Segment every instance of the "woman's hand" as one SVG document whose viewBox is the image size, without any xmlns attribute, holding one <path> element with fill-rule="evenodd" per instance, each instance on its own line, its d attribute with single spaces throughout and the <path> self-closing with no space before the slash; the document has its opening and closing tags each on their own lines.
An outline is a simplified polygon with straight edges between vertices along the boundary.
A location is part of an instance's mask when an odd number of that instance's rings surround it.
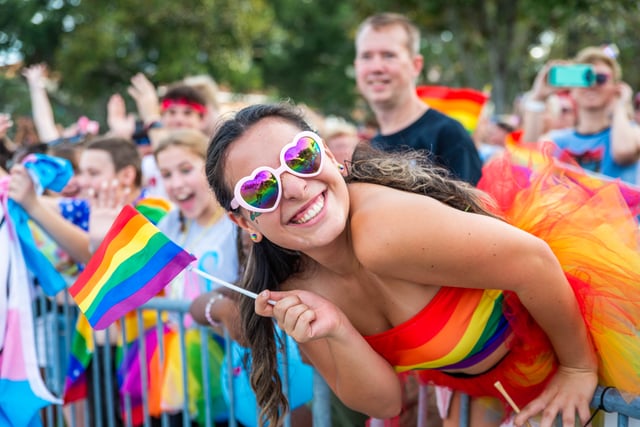
<svg viewBox="0 0 640 427">
<path fill-rule="evenodd" d="M 345 319 L 345 314 L 331 302 L 311 292 L 303 291 L 290 291 L 286 292 L 264 291 L 258 295 L 255 304 L 256 313 L 260 315 L 275 318 L 279 326 L 283 330 L 297 342 L 302 343 L 321 338 L 335 336 Z M 273 306 L 268 300 L 274 301 Z"/>
<path fill-rule="evenodd" d="M 541 395 L 529 403 L 515 418 L 515 424 L 522 427 L 528 419 L 538 414 L 543 414 L 539 427 L 551 427 L 557 415 L 562 413 L 562 426 L 575 426 L 575 416 L 577 412 L 583 426 L 590 417 L 590 404 L 597 385 L 597 374 L 596 370 L 570 368 L 561 365 Z"/>
<path fill-rule="evenodd" d="M 21 206 L 28 213 L 30 213 L 38 203 L 37 196 L 34 184 L 26 168 L 22 164 L 17 164 L 12 167 L 10 173 L 11 177 L 9 184 L 8 196 Z"/>
<path fill-rule="evenodd" d="M 402 407 L 402 391 L 399 377 L 386 360 L 376 353 L 351 324 L 346 316 L 337 306 L 315 293 L 298 290 L 284 292 L 264 291 L 259 294 L 255 302 L 256 314 L 275 318 L 280 328 L 299 343 L 308 360 L 320 374 L 342 402 L 353 409 L 376 418 L 389 418 L 399 414 Z M 269 300 L 276 303 L 272 305 Z"/>
</svg>

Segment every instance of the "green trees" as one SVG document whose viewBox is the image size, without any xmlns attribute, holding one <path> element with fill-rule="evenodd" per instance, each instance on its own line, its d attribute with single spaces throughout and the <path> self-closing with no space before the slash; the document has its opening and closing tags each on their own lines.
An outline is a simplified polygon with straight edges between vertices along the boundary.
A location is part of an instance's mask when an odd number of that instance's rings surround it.
<svg viewBox="0 0 640 427">
<path fill-rule="evenodd" d="M 27 64 L 45 61 L 60 78 L 60 90 L 53 94 L 54 102 L 68 107 L 71 115 L 82 112 L 103 120 L 105 101 L 112 92 L 123 92 L 130 77 L 137 72 L 144 72 L 156 83 L 167 83 L 192 74 L 209 73 L 222 85 L 235 92 L 257 91 L 307 104 L 329 113 L 349 115 L 358 99 L 352 74 L 354 31 L 360 20 L 370 13 L 386 10 L 406 13 L 422 28 L 425 65 L 424 83 L 481 88 L 490 87 L 498 111 L 508 111 L 515 95 L 529 87 L 537 69 L 548 57 L 569 57 L 585 45 L 615 42 L 621 51 L 621 60 L 628 82 L 635 88 L 640 87 L 640 78 L 632 71 L 639 65 L 636 53 L 640 43 L 634 32 L 640 18 L 637 2 L 626 0 L 570 0 L 561 2 L 546 0 L 405 0 L 354 0 L 347 2 L 336 0 L 187 0 L 176 2 L 161 0 L 120 0 L 109 2 L 70 0 L 0 0 L 0 62 L 7 51 L 20 51 Z M 23 100 L 9 100 L 0 93 L 0 102 L 26 104 L 10 107 L 16 111 L 29 107 Z M 0 80 L 0 90 L 7 85 Z"/>
</svg>

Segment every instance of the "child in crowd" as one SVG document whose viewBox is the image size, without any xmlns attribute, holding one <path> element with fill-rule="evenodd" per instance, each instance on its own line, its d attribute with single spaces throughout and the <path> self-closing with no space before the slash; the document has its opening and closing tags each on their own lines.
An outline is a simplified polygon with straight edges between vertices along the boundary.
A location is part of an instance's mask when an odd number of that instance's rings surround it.
<svg viewBox="0 0 640 427">
<path fill-rule="evenodd" d="M 195 256 L 197 260 L 194 267 L 227 282 L 236 282 L 239 266 L 237 247 L 238 230 L 236 225 L 230 220 L 209 189 L 204 171 L 204 165 L 208 140 L 204 134 L 196 129 L 185 128 L 169 131 L 156 147 L 154 153 L 167 195 L 175 207 L 158 223 L 158 228 L 176 243 Z M 223 350 L 221 343 L 209 335 L 207 346 L 209 353 L 210 365 L 208 369 L 212 395 L 210 403 L 215 421 L 226 421 L 227 411 L 221 392 L 220 372 Z M 174 299 L 189 300 L 220 286 L 187 269 L 176 277 L 165 290 L 166 297 Z M 189 388 L 191 398 L 195 403 L 196 412 L 193 418 L 203 425 L 205 398 L 202 388 L 203 373 L 200 367 L 200 351 L 187 351 L 187 368 L 192 382 Z M 187 345 L 199 349 L 202 345 L 200 335 L 189 316 L 185 321 Z M 178 343 L 175 339 L 176 346 L 169 349 L 166 364 L 180 364 Z M 171 318 L 169 325 L 176 330 L 179 319 Z M 183 406 L 179 404 L 173 410 L 181 410 Z M 180 416 L 176 416 L 171 419 L 179 422 Z M 182 372 L 177 368 L 172 372 Z"/>
</svg>

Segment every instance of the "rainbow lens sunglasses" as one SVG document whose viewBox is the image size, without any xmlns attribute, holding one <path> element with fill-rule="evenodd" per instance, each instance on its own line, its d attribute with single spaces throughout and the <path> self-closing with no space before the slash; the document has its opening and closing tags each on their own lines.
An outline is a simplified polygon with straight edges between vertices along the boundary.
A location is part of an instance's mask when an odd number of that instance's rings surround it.
<svg viewBox="0 0 640 427">
<path fill-rule="evenodd" d="M 294 138 L 292 142 L 284 146 L 280 153 L 280 168 L 274 169 L 266 166 L 257 168 L 249 175 L 239 180 L 234 189 L 234 197 L 231 202 L 231 208 L 236 209 L 241 206 L 252 212 L 266 213 L 274 211 L 278 206 L 281 199 L 282 185 L 280 177 L 284 171 L 303 178 L 317 176 L 321 172 L 325 156 L 324 148 L 321 138 L 315 133 L 308 131 L 299 132 Z"/>
</svg>

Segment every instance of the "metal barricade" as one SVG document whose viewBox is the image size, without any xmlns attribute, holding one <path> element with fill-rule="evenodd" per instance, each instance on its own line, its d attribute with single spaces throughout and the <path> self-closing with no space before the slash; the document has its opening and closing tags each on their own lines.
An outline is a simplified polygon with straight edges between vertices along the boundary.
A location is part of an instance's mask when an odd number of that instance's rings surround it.
<svg viewBox="0 0 640 427">
<path fill-rule="evenodd" d="M 68 405 L 52 405 L 42 411 L 43 424 L 48 427 L 110 427 L 134 425 L 134 405 L 142 402 L 142 414 L 138 424 L 147 427 L 176 425 L 192 426 L 189 396 L 184 319 L 188 312 L 191 301 L 155 298 L 136 311 L 136 322 L 138 330 L 144 330 L 143 311 L 153 311 L 158 320 L 154 327 L 159 342 L 160 360 L 164 358 L 162 341 L 163 337 L 162 328 L 168 314 L 173 318 L 178 335 L 181 366 L 180 381 L 183 390 L 181 416 L 164 412 L 153 420 L 150 414 L 147 378 L 146 336 L 140 333 L 136 340 L 140 350 L 141 402 L 132 402 L 131 396 L 125 393 L 120 403 L 117 398 L 119 389 L 114 371 L 116 352 L 107 344 L 119 338 L 126 343 L 126 332 L 124 328 L 118 338 L 107 332 L 99 340 L 107 345 L 97 346 L 94 351 L 93 360 L 89 367 L 92 380 L 88 385 L 91 389 L 92 403 L 86 400 Z M 78 310 L 66 295 L 55 303 L 42 295 L 34 301 L 34 311 L 36 330 L 36 344 L 41 372 L 49 389 L 57 396 L 62 396 Z M 613 388 L 598 387 L 592 401 L 592 407 L 608 412 L 617 412 L 617 421 L 607 421 L 607 426 L 613 426 L 615 422 L 620 427 L 640 425 L 640 397 L 630 401 Z M 332 427 L 331 392 L 322 378 L 316 372 L 313 376 L 313 396 L 311 407 L 314 427 Z M 210 427 L 214 425 L 213 409 L 209 405 L 212 387 L 208 380 L 204 380 L 202 389 L 205 405 L 202 427 Z M 226 382 L 230 402 L 235 402 L 232 359 L 225 358 L 227 376 L 220 380 Z M 426 412 L 427 398 L 421 389 L 416 426 L 425 426 L 426 416 L 439 416 Z M 201 346 L 200 357 L 203 379 L 209 378 L 210 355 L 206 346 Z M 464 399 L 461 409 L 460 426 L 470 425 L 468 399 Z M 239 425 L 234 403 L 228 406 L 228 427 L 235 427 Z M 202 343 L 213 334 L 208 327 L 196 326 Z M 231 341 L 228 336 L 222 338 L 226 355 L 231 353 Z M 120 357 L 126 358 L 130 347 L 124 344 Z M 283 379 L 286 394 L 290 392 L 286 374 Z M 291 427 L 291 419 L 288 415 L 284 426 Z M 94 330 L 94 342 L 99 342 Z M 283 361 L 284 366 L 288 364 L 286 356 Z"/>
</svg>

